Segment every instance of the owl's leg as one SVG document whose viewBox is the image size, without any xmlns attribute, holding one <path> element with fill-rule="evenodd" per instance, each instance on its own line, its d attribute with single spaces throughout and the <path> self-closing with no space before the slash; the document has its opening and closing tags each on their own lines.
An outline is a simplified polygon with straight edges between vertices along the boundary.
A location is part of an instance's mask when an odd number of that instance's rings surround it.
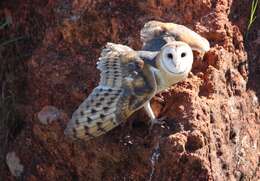
<svg viewBox="0 0 260 181">
<path fill-rule="evenodd" d="M 158 120 L 155 116 L 150 104 L 150 101 L 146 102 L 148 103 L 145 103 L 144 107 L 147 113 L 150 118 L 151 127 L 150 127 L 151 129 L 153 125 L 156 124 L 162 124 L 162 121 L 161 123 L 159 118 Z"/>
<path fill-rule="evenodd" d="M 145 103 L 144 107 L 148 115 L 151 119 L 152 120 L 156 119 L 155 118 L 155 116 L 150 104 L 150 101 L 146 102 L 148 103 Z"/>
</svg>

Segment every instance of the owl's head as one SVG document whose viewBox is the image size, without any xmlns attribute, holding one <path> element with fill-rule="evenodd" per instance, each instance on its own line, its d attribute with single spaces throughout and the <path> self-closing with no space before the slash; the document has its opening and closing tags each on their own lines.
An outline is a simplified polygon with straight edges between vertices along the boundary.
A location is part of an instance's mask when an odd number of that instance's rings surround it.
<svg viewBox="0 0 260 181">
<path fill-rule="evenodd" d="M 183 76 L 188 75 L 192 67 L 193 59 L 193 53 L 191 47 L 187 44 L 183 42 L 178 41 L 174 41 L 174 42 L 169 43 L 162 47 L 159 57 L 159 61 L 158 61 L 160 69 L 166 73 L 166 74 L 176 76 Z"/>
</svg>

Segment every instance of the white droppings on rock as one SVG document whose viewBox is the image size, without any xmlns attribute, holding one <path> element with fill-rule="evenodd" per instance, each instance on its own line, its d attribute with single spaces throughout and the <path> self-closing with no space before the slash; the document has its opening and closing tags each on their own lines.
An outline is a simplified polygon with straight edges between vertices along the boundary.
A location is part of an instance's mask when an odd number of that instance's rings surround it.
<svg viewBox="0 0 260 181">
<path fill-rule="evenodd" d="M 228 104 L 231 111 L 231 113 L 237 113 L 238 111 L 236 107 L 235 102 L 236 101 L 234 97 L 235 96 L 231 96 L 228 100 Z"/>
<path fill-rule="evenodd" d="M 160 152 L 160 138 L 159 138 L 155 148 L 150 159 L 151 165 L 152 170 L 151 170 L 149 178 L 149 181 L 152 181 L 153 179 L 154 174 L 155 172 L 156 164 L 158 161 L 161 153 Z"/>
<path fill-rule="evenodd" d="M 20 177 L 22 174 L 24 170 L 24 166 L 21 163 L 19 158 L 16 154 L 15 152 L 9 152 L 8 154 L 7 152 L 6 158 L 6 162 L 10 171 L 12 175 L 16 177 Z"/>
<path fill-rule="evenodd" d="M 252 101 L 254 106 L 258 106 L 259 102 L 259 101 L 256 95 L 254 93 L 253 98 L 253 100 Z"/>
<path fill-rule="evenodd" d="M 59 119 L 60 115 L 61 115 L 61 111 L 55 107 L 53 106 L 45 106 L 38 114 L 38 118 L 41 123 L 44 124 L 48 124 L 58 119 Z"/>
</svg>

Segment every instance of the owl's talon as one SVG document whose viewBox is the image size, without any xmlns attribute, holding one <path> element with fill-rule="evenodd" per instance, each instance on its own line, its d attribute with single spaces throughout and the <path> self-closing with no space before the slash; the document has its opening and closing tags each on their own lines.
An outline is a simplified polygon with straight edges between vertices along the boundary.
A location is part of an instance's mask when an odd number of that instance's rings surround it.
<svg viewBox="0 0 260 181">
<path fill-rule="evenodd" d="M 152 127 L 157 124 L 161 126 L 164 124 L 164 120 L 166 119 L 165 115 L 164 117 L 151 119 L 150 122 L 150 129 L 149 127 L 150 131 L 154 128 Z"/>
</svg>

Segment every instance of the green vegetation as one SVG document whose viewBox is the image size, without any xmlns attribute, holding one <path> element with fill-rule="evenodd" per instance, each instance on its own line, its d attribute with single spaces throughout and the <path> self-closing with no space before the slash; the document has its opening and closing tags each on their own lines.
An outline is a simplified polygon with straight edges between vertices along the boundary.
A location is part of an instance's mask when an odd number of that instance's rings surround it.
<svg viewBox="0 0 260 181">
<path fill-rule="evenodd" d="M 251 30 L 252 26 L 255 21 L 257 17 L 256 14 L 258 12 L 256 12 L 258 4 L 258 0 L 253 0 L 251 6 L 250 15 L 248 23 L 247 30 L 245 36 L 245 40 L 249 39 L 248 38 L 249 31 Z"/>
<path fill-rule="evenodd" d="M 7 26 L 12 24 L 12 20 L 11 16 L 7 16 L 5 20 L 4 19 L 3 23 L 0 23 L 1 25 L 0 26 L 0 30 L 5 28 Z"/>
<path fill-rule="evenodd" d="M 2 30 L 6 27 L 7 27 L 12 24 L 12 18 L 8 16 L 7 16 L 5 20 L 0 23 L 0 30 Z M 4 42 L 0 42 L 0 47 L 3 46 L 7 45 L 11 43 L 13 43 L 26 37 L 20 36 L 22 37 L 11 38 L 13 39 L 2 41 Z"/>
<path fill-rule="evenodd" d="M 0 47 L 3 46 L 7 45 L 11 43 L 13 43 L 17 41 L 25 38 L 26 37 L 21 36 L 21 37 L 12 38 L 12 39 L 4 41 L 5 42 L 0 43 Z"/>
<path fill-rule="evenodd" d="M 16 109 L 17 105 L 17 97 L 15 92 L 17 84 L 19 77 L 17 77 L 17 73 L 19 73 L 19 65 L 18 61 L 19 57 L 12 53 L 8 53 L 15 48 L 15 43 L 19 40 L 24 38 L 22 37 L 14 38 L 5 36 L 5 31 L 8 31 L 10 23 L 12 23 L 11 18 L 7 18 L 3 21 L 0 21 L 0 34 L 3 39 L 8 39 L 0 41 L 0 144 L 1 142 L 0 151 L 0 162 L 4 162 L 5 158 L 5 154 L 7 150 L 10 140 L 14 139 L 14 138 L 19 131 L 21 126 L 22 126 L 22 122 L 19 120 L 19 116 Z M 0 163 L 0 174 L 1 176 L 1 171 L 5 165 Z"/>
<path fill-rule="evenodd" d="M 247 31 L 249 31 L 252 26 L 252 25 L 256 19 L 256 11 L 258 4 L 258 0 L 253 0 L 251 6 L 250 16 L 247 28 Z"/>
</svg>

